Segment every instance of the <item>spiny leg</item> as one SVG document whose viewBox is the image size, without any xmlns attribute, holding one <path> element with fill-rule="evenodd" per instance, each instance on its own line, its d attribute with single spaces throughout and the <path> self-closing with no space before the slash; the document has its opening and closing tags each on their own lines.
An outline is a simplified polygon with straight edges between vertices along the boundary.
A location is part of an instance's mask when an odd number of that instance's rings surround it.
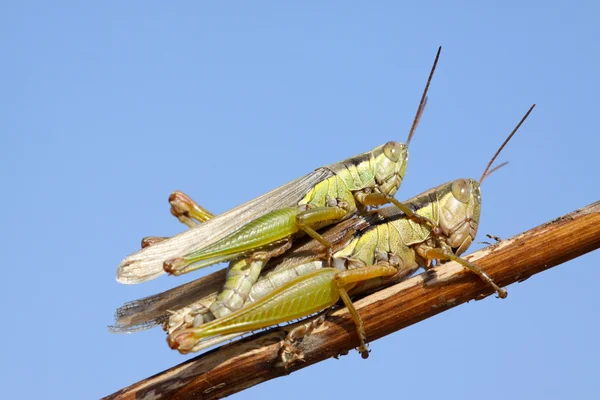
<svg viewBox="0 0 600 400">
<path fill-rule="evenodd" d="M 474 264 L 452 253 L 451 249 L 445 247 L 441 248 L 425 247 L 421 247 L 417 249 L 419 254 L 428 260 L 455 261 L 471 271 L 477 275 L 497 292 L 499 298 L 507 298 L 507 291 L 501 288 L 482 270 Z"/>
</svg>

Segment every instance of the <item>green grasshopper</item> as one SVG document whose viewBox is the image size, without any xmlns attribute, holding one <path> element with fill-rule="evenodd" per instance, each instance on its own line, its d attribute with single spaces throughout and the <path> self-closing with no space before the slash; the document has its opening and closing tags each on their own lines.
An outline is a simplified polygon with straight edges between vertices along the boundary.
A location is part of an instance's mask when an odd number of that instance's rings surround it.
<svg viewBox="0 0 600 400">
<path fill-rule="evenodd" d="M 488 164 L 479 180 L 461 179 L 438 186 L 406 202 L 416 213 L 434 220 L 442 232 L 434 234 L 429 227 L 414 222 L 395 207 L 387 207 L 367 216 L 357 216 L 330 229 L 338 247 L 333 257 L 332 269 L 317 255 L 305 256 L 311 244 L 300 246 L 285 254 L 283 261 L 272 260 L 277 266 L 254 284 L 243 308 L 211 321 L 214 317 L 205 304 L 216 301 L 214 293 L 193 304 L 180 302 L 181 309 L 172 315 L 165 327 L 169 332 L 169 345 L 183 353 L 198 351 L 249 331 L 304 317 L 331 306 L 341 299 L 349 309 L 356 324 L 360 343 L 359 350 L 364 357 L 368 354 L 361 320 L 349 297 L 411 276 L 420 267 L 430 268 L 432 260 L 446 261 L 454 260 L 476 273 L 496 290 L 499 297 L 506 297 L 506 291 L 500 288 L 478 267 L 459 257 L 470 246 L 476 235 L 480 213 L 481 196 L 480 186 L 484 179 L 499 167 L 490 170 L 492 163 L 533 109 L 532 106 Z M 293 330 L 288 336 L 290 342 L 299 335 Z M 360 233 L 365 225 L 369 227 Z"/>
<path fill-rule="evenodd" d="M 191 226 L 194 218 L 204 222 L 172 238 L 154 238 L 144 240 L 143 245 L 153 244 L 125 258 L 118 267 L 117 280 L 122 283 L 133 284 L 155 278 L 166 272 L 176 276 L 203 267 L 253 254 L 254 258 L 260 261 L 281 253 L 289 248 L 291 239 L 296 234 L 304 233 L 318 241 L 326 248 L 330 260 L 332 245 L 317 230 L 350 217 L 356 213 L 364 213 L 369 208 L 391 203 L 395 205 L 416 222 L 426 224 L 434 229 L 434 222 L 414 213 L 410 208 L 396 200 L 394 196 L 404 178 L 408 157 L 408 147 L 426 104 L 426 95 L 441 52 L 441 46 L 438 51 L 405 145 L 398 142 L 389 142 L 370 151 L 318 169 L 309 174 L 220 215 L 215 216 L 198 206 L 188 215 L 179 215 L 181 220 Z"/>
</svg>

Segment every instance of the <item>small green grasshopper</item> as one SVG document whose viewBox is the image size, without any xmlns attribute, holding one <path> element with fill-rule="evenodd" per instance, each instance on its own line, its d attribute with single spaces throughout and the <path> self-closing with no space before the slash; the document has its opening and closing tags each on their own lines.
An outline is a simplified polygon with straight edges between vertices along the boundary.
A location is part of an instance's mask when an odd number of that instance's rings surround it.
<svg viewBox="0 0 600 400">
<path fill-rule="evenodd" d="M 165 272 L 178 275 L 200 268 L 252 254 L 256 260 L 267 259 L 290 248 L 292 236 L 302 232 L 320 242 L 328 251 L 327 257 L 331 258 L 331 245 L 317 230 L 350 217 L 356 213 L 364 213 L 371 207 L 392 203 L 416 222 L 435 227 L 433 221 L 414 213 L 410 208 L 396 200 L 394 196 L 404 178 L 408 157 L 408 147 L 426 104 L 428 89 L 440 55 L 441 46 L 438 51 L 409 134 L 406 143 L 389 142 L 370 151 L 318 169 L 309 174 L 220 215 L 214 217 L 209 212 L 198 206 L 180 218 L 190 225 L 194 219 L 204 222 L 174 237 L 161 240 L 156 238 L 144 240 L 144 244 L 153 244 L 125 258 L 118 267 L 117 280 L 122 283 L 134 284 L 158 277 Z"/>
</svg>

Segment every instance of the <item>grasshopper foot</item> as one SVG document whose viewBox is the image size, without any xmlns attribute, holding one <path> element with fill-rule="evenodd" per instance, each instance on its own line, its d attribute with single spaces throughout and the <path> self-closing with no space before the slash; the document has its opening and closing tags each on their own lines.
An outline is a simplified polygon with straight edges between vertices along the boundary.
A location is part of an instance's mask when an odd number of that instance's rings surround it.
<svg viewBox="0 0 600 400">
<path fill-rule="evenodd" d="M 365 359 L 367 359 L 369 356 L 370 351 L 367 346 L 362 346 L 357 349 L 360 353 L 362 358 Z"/>
</svg>

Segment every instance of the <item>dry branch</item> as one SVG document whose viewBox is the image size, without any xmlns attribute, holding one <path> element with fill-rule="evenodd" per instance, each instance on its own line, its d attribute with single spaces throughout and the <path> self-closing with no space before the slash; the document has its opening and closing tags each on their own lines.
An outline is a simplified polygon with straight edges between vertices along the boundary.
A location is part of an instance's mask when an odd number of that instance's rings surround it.
<svg viewBox="0 0 600 400">
<path fill-rule="evenodd" d="M 200 355 L 177 366 L 116 392 L 104 399 L 212 399 L 221 398 L 255 385 L 349 351 L 358 345 L 354 325 L 345 307 L 332 314 L 326 321 L 297 347 L 304 353 L 304 363 L 297 363 L 287 370 L 278 364 L 281 342 L 290 328 L 285 327 L 269 330 Z M 483 269 L 501 286 L 523 281 L 533 275 L 594 250 L 600 247 L 600 201 L 477 252 L 467 257 Z M 373 294 L 357 302 L 356 307 L 362 317 L 368 339 L 372 341 L 468 301 L 490 294 L 490 288 L 456 263 L 448 263 L 440 267 Z"/>
</svg>

